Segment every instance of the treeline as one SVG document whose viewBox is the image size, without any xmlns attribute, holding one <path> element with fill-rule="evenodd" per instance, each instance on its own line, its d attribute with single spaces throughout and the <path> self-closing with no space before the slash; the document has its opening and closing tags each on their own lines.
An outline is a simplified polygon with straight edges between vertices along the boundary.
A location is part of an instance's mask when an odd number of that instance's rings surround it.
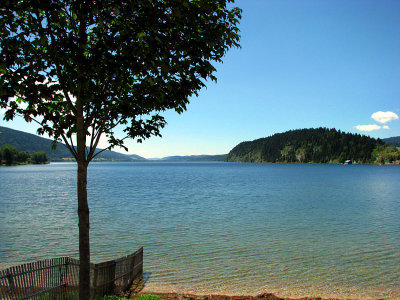
<svg viewBox="0 0 400 300">
<path fill-rule="evenodd" d="M 269 137 L 241 143 L 232 149 L 228 155 L 226 161 L 249 162 L 290 162 L 313 163 L 342 163 L 348 160 L 359 163 L 373 163 L 377 161 L 378 156 L 385 147 L 385 143 L 380 140 L 357 134 L 345 133 L 335 129 L 321 128 L 315 129 L 306 129 L 292 130 L 282 133 L 275 134 Z M 392 159 L 396 159 L 394 155 Z"/>
<path fill-rule="evenodd" d="M 400 147 L 400 136 L 395 136 L 397 137 L 393 137 L 382 139 L 383 141 L 391 146 L 398 147 Z"/>
<path fill-rule="evenodd" d="M 11 145 L 16 148 L 30 153 L 41 152 L 45 152 L 50 161 L 63 161 L 68 160 L 75 161 L 72 155 L 63 143 L 57 143 L 57 149 L 52 149 L 53 140 L 37 136 L 36 135 L 0 126 L 0 145 Z M 139 156 L 135 156 L 132 158 L 128 155 L 108 150 L 101 153 L 97 158 L 97 160 L 118 161 L 129 161 L 146 160 Z M 99 152 L 102 149 L 98 149 Z"/>
<path fill-rule="evenodd" d="M 28 164 L 41 164 L 48 163 L 47 155 L 43 152 L 36 152 L 31 155 L 27 152 L 23 151 L 18 151 L 18 149 L 9 145 L 5 145 L 0 148 L 0 165 L 5 165 Z"/>
</svg>

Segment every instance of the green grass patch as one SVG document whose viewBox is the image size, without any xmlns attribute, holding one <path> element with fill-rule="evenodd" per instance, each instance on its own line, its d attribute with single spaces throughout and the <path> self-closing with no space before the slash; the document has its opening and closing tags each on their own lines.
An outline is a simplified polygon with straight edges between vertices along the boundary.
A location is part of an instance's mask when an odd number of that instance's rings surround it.
<svg viewBox="0 0 400 300">
<path fill-rule="evenodd" d="M 105 295 L 103 298 L 103 300 L 126 300 L 126 298 L 117 296 L 115 295 Z"/>
</svg>

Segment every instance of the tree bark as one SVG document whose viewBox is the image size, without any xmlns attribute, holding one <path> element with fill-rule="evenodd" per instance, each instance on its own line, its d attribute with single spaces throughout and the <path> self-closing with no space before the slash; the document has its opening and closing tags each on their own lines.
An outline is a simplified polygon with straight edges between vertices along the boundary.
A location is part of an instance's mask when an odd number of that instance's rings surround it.
<svg viewBox="0 0 400 300">
<path fill-rule="evenodd" d="M 86 137 L 87 127 L 85 126 L 84 105 L 85 94 L 83 87 L 87 81 L 84 68 L 85 57 L 84 53 L 87 42 L 86 21 L 86 4 L 83 0 L 78 16 L 79 22 L 79 61 L 77 66 L 78 76 L 78 87 L 76 103 L 76 118 L 77 140 L 77 162 L 78 166 L 77 183 L 78 207 L 79 229 L 79 244 L 80 260 L 79 283 L 79 300 L 90 300 L 90 250 L 89 227 L 89 208 L 87 198 L 87 169 L 89 161 L 86 157 Z"/>
<path fill-rule="evenodd" d="M 82 100 L 78 98 L 77 101 L 77 162 L 78 166 L 77 177 L 78 214 L 79 222 L 79 246 L 80 260 L 79 283 L 79 300 L 90 300 L 90 250 L 89 227 L 89 208 L 87 198 L 87 172 L 88 162 L 86 156 L 86 130 L 84 120 Z"/>
<path fill-rule="evenodd" d="M 79 300 L 90 300 L 90 249 L 89 226 L 89 210 L 87 198 L 87 167 L 86 163 L 82 163 L 78 162 L 78 172 L 77 176 L 78 182 L 78 206 L 79 228 L 79 252 L 80 256 L 79 287 Z"/>
</svg>

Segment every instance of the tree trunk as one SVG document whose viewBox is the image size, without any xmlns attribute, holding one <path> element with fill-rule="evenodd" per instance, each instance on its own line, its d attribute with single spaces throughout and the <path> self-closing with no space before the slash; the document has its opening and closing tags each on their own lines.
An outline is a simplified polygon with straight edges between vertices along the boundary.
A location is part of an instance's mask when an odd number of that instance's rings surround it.
<svg viewBox="0 0 400 300">
<path fill-rule="evenodd" d="M 78 187 L 77 191 L 78 197 L 78 206 L 79 228 L 79 248 L 80 260 L 79 283 L 79 300 L 86 300 L 90 299 L 90 250 L 89 227 L 89 210 L 87 198 L 87 164 L 85 163 L 78 162 L 78 172 L 77 176 L 78 182 Z"/>
<path fill-rule="evenodd" d="M 76 102 L 76 118 L 77 140 L 77 159 L 78 167 L 77 182 L 79 229 L 79 243 L 80 261 L 79 284 L 79 300 L 90 300 L 90 250 L 89 227 L 89 210 L 87 198 L 87 168 L 89 162 L 86 157 L 86 137 L 87 127 L 85 126 L 84 105 L 85 93 L 83 88 L 87 82 L 84 66 L 85 58 L 85 47 L 87 43 L 86 23 L 88 3 L 83 0 L 78 14 L 79 24 L 79 62 L 77 68 L 78 74 L 78 90 Z"/>
<path fill-rule="evenodd" d="M 76 104 L 77 112 L 76 116 L 77 132 L 77 163 L 78 165 L 77 180 L 78 210 L 79 226 L 79 246 L 80 260 L 79 283 L 79 300 L 90 300 L 90 250 L 89 227 L 89 210 L 87 198 L 87 172 L 88 162 L 86 156 L 86 130 L 84 122 L 83 105 L 81 97 L 81 88 L 82 84 L 78 84 L 79 94 Z"/>
</svg>

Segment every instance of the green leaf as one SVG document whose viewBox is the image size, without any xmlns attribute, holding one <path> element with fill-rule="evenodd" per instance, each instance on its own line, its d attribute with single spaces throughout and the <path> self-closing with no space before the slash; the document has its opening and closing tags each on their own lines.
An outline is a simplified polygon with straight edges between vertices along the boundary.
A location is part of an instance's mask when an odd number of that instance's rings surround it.
<svg viewBox="0 0 400 300">
<path fill-rule="evenodd" d="M 137 34 L 137 38 L 140 40 L 143 40 L 146 35 L 144 32 L 141 32 Z"/>
</svg>

